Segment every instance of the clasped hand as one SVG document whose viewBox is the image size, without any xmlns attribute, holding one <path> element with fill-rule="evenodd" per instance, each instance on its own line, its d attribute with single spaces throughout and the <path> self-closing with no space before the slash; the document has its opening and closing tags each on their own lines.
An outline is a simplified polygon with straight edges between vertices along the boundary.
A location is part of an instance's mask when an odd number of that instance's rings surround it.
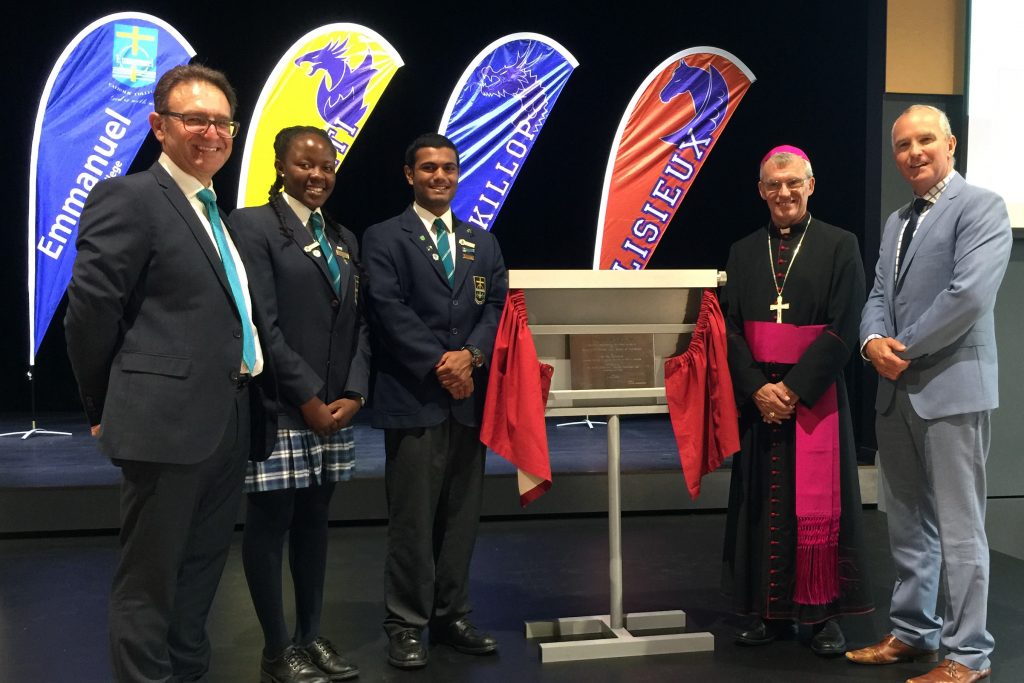
<svg viewBox="0 0 1024 683">
<path fill-rule="evenodd" d="M 890 380 L 896 380 L 909 367 L 910 361 L 896 355 L 906 350 L 906 345 L 894 338 L 886 337 L 872 339 L 864 346 L 864 353 L 880 376 Z"/>
<path fill-rule="evenodd" d="M 793 416 L 799 397 L 782 382 L 776 383 L 767 383 L 755 392 L 753 399 L 761 415 L 764 422 L 771 424 L 779 424 Z"/>
<path fill-rule="evenodd" d="M 305 422 L 317 435 L 324 437 L 329 436 L 349 425 L 352 419 L 361 407 L 361 403 L 355 399 L 341 398 L 326 404 L 318 397 L 313 397 L 300 406 L 300 411 Z"/>
<path fill-rule="evenodd" d="M 457 400 L 468 398 L 474 392 L 474 386 L 472 374 L 472 354 L 469 350 L 446 351 L 435 366 L 435 373 L 442 386 Z"/>
</svg>

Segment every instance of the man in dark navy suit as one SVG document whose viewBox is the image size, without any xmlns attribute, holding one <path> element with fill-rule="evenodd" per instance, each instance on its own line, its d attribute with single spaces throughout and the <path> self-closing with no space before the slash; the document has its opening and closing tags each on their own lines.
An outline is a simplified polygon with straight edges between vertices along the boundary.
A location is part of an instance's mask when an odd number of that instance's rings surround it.
<svg viewBox="0 0 1024 683">
<path fill-rule="evenodd" d="M 211 652 L 204 624 L 225 563 L 238 511 L 247 458 L 265 459 L 275 431 L 267 422 L 277 411 L 265 411 L 263 397 L 274 406 L 275 394 L 250 381 L 264 369 L 259 336 L 267 336 L 249 294 L 246 272 L 213 192 L 212 178 L 228 160 L 239 124 L 233 120 L 235 95 L 223 73 L 194 65 L 171 68 L 157 83 L 149 123 L 163 151 L 157 163 L 145 171 L 99 183 L 91 193 L 82 214 L 65 323 L 69 356 L 91 426 L 100 448 L 122 471 L 120 553 L 110 600 L 110 634 L 113 676 L 118 681 L 206 681 Z"/>
<path fill-rule="evenodd" d="M 458 187 L 459 157 L 452 142 L 439 134 L 424 134 L 408 147 L 404 171 L 415 200 L 402 214 L 369 228 L 364 237 L 364 260 L 368 279 L 367 296 L 375 342 L 374 427 L 385 429 L 386 479 L 389 512 L 385 629 L 389 637 L 388 662 L 399 668 L 418 668 L 427 664 L 427 653 L 421 641 L 423 627 L 429 626 L 431 639 L 471 654 L 492 654 L 496 649 L 495 639 L 477 630 L 466 618 L 469 612 L 468 572 L 480 514 L 485 449 L 479 439 L 489 360 L 507 291 L 507 275 L 498 243 L 492 235 L 455 219 L 449 207 Z"/>
</svg>

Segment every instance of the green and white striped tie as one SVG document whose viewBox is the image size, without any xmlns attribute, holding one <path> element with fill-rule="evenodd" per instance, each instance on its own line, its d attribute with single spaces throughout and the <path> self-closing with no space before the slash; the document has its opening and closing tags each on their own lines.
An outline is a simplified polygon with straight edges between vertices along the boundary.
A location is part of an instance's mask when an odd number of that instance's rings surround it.
<svg viewBox="0 0 1024 683">
<path fill-rule="evenodd" d="M 433 227 L 437 236 L 437 247 L 439 256 L 444 268 L 450 287 L 454 285 L 454 262 L 449 241 L 446 227 L 442 219 L 436 218 L 433 223 Z"/>
</svg>

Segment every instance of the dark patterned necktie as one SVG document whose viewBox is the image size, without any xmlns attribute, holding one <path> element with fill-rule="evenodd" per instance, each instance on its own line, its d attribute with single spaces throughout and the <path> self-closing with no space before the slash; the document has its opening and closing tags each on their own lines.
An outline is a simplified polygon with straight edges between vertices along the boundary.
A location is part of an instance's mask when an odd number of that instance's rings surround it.
<svg viewBox="0 0 1024 683">
<path fill-rule="evenodd" d="M 905 257 L 917 227 L 921 215 L 933 203 L 923 198 L 916 198 L 913 203 L 911 215 L 906 226 L 903 231 L 902 238 L 899 248 L 896 275 L 897 280 L 899 273 L 903 266 Z"/>
<path fill-rule="evenodd" d="M 454 285 L 454 263 L 447 232 L 447 228 L 441 218 L 436 218 L 433 223 L 433 227 L 437 237 L 437 244 L 438 254 L 442 263 L 450 286 Z"/>
</svg>

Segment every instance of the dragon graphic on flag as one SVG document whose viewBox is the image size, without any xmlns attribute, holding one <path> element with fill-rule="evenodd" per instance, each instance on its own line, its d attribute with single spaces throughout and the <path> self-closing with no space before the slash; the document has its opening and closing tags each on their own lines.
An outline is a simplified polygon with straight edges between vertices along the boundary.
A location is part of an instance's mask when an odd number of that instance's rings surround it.
<svg viewBox="0 0 1024 683">
<path fill-rule="evenodd" d="M 378 72 L 373 67 L 373 54 L 368 50 L 361 63 L 353 69 L 347 61 L 347 39 L 340 43 L 335 40 L 330 41 L 325 47 L 305 54 L 295 60 L 295 66 L 309 65 L 309 76 L 313 77 L 320 71 L 324 72 L 316 97 L 319 114 L 328 125 L 340 127 L 354 135 L 358 129 L 358 124 L 368 110 L 364 100 L 365 91 L 370 80 Z"/>
<path fill-rule="evenodd" d="M 552 39 L 534 33 L 517 33 L 500 38 L 486 47 L 471 62 L 454 88 L 443 116 L 439 132 L 450 138 L 460 152 L 460 189 L 452 204 L 453 211 L 462 219 L 484 230 L 490 230 L 561 92 L 578 63 L 572 54 Z"/>
<path fill-rule="evenodd" d="M 371 29 L 355 24 L 339 23 L 326 25 L 309 32 L 293 44 L 279 60 L 259 96 L 246 137 L 243 152 L 237 206 L 254 206 L 265 202 L 267 188 L 274 182 L 273 141 L 278 131 L 287 126 L 306 125 L 324 128 L 337 152 L 337 165 L 340 166 L 394 75 L 403 64 L 401 57 L 385 39 Z"/>
</svg>

